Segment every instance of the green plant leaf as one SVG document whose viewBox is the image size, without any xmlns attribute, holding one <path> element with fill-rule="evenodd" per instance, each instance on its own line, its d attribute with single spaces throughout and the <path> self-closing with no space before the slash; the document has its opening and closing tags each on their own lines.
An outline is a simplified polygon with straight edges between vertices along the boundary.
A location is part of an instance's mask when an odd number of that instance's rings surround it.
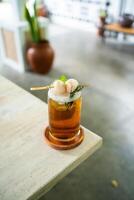
<svg viewBox="0 0 134 200">
<path fill-rule="evenodd" d="M 36 0 L 35 0 L 33 4 L 31 6 L 33 7 L 28 6 L 30 5 L 26 3 L 25 6 L 24 10 L 25 18 L 28 22 L 29 24 L 31 34 L 33 42 L 37 42 L 36 43 L 40 42 L 41 39 L 40 34 L 38 19 L 36 11 Z M 29 12 L 32 10 L 34 12 Z"/>
<path fill-rule="evenodd" d="M 65 83 L 67 81 L 67 77 L 65 75 L 61 75 L 63 76 L 60 76 L 59 80 L 63 81 Z"/>
<path fill-rule="evenodd" d="M 35 25 L 36 35 L 38 42 L 41 41 L 40 30 L 38 21 L 37 10 L 37 4 L 36 0 L 35 0 L 34 5 L 34 13 L 35 17 L 34 15 L 34 21 Z"/>
<path fill-rule="evenodd" d="M 32 16 L 31 16 L 26 4 L 25 5 L 25 10 L 24 8 L 25 13 L 23 14 L 25 14 L 25 18 L 28 22 L 29 25 L 32 38 L 33 41 L 36 42 L 36 38 L 34 29 L 33 25 L 33 21 Z"/>
</svg>

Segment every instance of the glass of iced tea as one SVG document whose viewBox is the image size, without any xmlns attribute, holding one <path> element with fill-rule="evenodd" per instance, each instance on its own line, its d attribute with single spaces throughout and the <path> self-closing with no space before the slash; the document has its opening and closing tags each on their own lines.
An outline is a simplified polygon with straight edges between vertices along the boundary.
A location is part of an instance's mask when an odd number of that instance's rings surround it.
<svg viewBox="0 0 134 200">
<path fill-rule="evenodd" d="M 48 92 L 48 109 L 49 121 L 49 125 L 47 129 L 47 139 L 49 140 L 49 144 L 54 147 L 60 149 L 69 149 L 74 147 L 81 143 L 83 139 L 83 129 L 80 127 L 81 111 L 82 100 L 81 91 L 75 92 L 74 95 L 69 95 L 73 93 L 65 91 L 67 90 L 66 88 L 64 92 L 60 93 L 55 93 L 54 88 L 50 88 Z"/>
</svg>

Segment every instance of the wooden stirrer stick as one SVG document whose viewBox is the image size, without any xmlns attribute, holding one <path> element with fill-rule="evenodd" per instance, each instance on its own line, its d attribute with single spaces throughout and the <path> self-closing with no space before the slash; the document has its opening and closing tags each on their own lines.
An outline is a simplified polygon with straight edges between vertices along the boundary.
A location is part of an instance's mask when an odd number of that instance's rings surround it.
<svg viewBox="0 0 134 200">
<path fill-rule="evenodd" d="M 46 90 L 47 89 L 55 87 L 52 85 L 48 85 L 46 86 L 35 86 L 30 88 L 31 91 L 42 90 Z"/>
</svg>

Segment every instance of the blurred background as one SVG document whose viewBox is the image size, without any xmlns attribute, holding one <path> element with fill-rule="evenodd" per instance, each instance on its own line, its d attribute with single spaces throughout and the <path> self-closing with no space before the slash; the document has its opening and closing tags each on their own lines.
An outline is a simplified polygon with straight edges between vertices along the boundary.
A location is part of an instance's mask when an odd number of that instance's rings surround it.
<svg viewBox="0 0 134 200">
<path fill-rule="evenodd" d="M 42 100 L 47 103 L 47 91 L 30 91 L 30 87 L 34 85 L 48 85 L 63 74 L 70 78 L 76 78 L 82 83 L 88 84 L 91 86 L 83 91 L 83 104 L 81 121 L 82 125 L 101 136 L 104 140 L 103 146 L 97 153 L 87 160 L 59 183 L 40 200 L 58 199 L 71 200 L 79 199 L 88 200 L 103 200 L 107 199 L 112 200 L 134 200 L 134 128 L 134 45 L 134 0 L 113 0 L 109 1 L 103 0 L 37 0 L 36 2 L 33 0 L 0 0 L 0 74 L 7 78 Z"/>
</svg>

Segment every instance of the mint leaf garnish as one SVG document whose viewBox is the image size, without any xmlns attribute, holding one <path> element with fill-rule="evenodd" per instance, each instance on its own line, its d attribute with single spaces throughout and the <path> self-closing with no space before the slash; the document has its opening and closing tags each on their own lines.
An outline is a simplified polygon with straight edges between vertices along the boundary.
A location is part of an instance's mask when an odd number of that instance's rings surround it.
<svg viewBox="0 0 134 200">
<path fill-rule="evenodd" d="M 65 83 L 67 81 L 67 77 L 65 75 L 61 75 L 63 76 L 60 76 L 59 80 L 63 81 Z"/>
</svg>

